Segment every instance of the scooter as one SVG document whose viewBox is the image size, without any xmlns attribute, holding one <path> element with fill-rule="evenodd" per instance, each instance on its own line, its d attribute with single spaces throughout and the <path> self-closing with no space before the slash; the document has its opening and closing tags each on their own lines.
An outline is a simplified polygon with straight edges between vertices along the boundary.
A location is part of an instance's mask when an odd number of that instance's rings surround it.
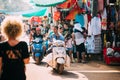
<svg viewBox="0 0 120 80">
<path fill-rule="evenodd" d="M 70 67 L 70 59 L 68 55 L 66 54 L 66 50 L 64 45 L 65 45 L 64 41 L 59 40 L 55 40 L 54 42 L 53 40 L 52 47 L 52 53 L 50 53 L 45 57 L 44 57 L 43 61 L 47 63 L 49 66 L 53 68 L 53 70 L 54 70 L 60 74 L 62 74 L 63 71 L 65 67 Z"/>
<path fill-rule="evenodd" d="M 36 38 L 36 39 L 32 41 L 32 51 L 33 55 L 32 56 L 36 63 L 36 64 L 40 64 L 41 60 L 42 62 L 43 56 L 43 43 L 42 45 L 43 41 L 43 40 L 39 38 Z"/>
</svg>

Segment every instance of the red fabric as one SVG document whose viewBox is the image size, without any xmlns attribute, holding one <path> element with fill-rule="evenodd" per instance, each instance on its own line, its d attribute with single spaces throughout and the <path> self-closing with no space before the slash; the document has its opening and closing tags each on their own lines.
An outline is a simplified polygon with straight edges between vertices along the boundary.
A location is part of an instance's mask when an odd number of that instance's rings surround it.
<svg viewBox="0 0 120 80">
<path fill-rule="evenodd" d="M 81 10 L 80 8 L 77 4 L 77 2 L 74 7 L 66 17 L 65 19 L 67 20 L 71 20 L 75 19 L 76 14 L 81 13 L 82 12 L 82 8 Z"/>
<path fill-rule="evenodd" d="M 92 17 L 91 14 L 87 14 L 88 22 L 90 22 Z"/>
<path fill-rule="evenodd" d="M 90 1 L 91 0 L 88 0 L 87 5 L 88 3 L 88 7 L 90 7 L 91 6 Z"/>
<path fill-rule="evenodd" d="M 53 20 L 54 19 L 56 21 L 58 21 L 60 17 L 60 13 L 61 12 L 58 11 L 54 12 Z"/>
<path fill-rule="evenodd" d="M 67 1 L 61 4 L 57 5 L 58 8 L 69 8 L 77 1 L 75 0 L 67 0 Z"/>
<path fill-rule="evenodd" d="M 31 23 L 35 21 L 35 22 L 39 22 L 40 23 L 41 22 L 41 18 L 37 16 L 33 16 L 35 17 L 32 17 L 30 21 Z"/>
<path fill-rule="evenodd" d="M 110 64 L 112 61 L 113 63 L 116 62 L 120 63 L 120 57 L 116 57 L 112 56 L 110 57 L 106 55 L 106 52 L 107 48 L 104 48 L 103 51 L 104 61 L 105 59 L 106 64 Z M 114 50 L 120 52 L 120 48 L 113 48 Z"/>
<path fill-rule="evenodd" d="M 77 10 L 72 10 L 66 17 L 65 19 L 68 20 L 73 20 L 78 12 Z"/>
<path fill-rule="evenodd" d="M 104 7 L 104 3 L 103 2 L 105 1 L 102 0 L 98 0 L 98 11 L 102 11 Z"/>
</svg>

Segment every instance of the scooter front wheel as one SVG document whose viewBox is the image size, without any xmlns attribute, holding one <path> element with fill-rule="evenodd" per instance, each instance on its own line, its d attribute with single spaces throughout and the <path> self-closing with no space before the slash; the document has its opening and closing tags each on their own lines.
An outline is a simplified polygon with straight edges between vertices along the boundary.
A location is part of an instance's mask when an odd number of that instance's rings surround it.
<svg viewBox="0 0 120 80">
<path fill-rule="evenodd" d="M 62 73 L 64 69 L 64 64 L 61 64 L 57 63 L 57 71 L 59 74 L 63 74 Z"/>
<path fill-rule="evenodd" d="M 35 61 L 38 66 L 40 63 L 40 58 L 39 57 L 35 57 Z"/>
</svg>

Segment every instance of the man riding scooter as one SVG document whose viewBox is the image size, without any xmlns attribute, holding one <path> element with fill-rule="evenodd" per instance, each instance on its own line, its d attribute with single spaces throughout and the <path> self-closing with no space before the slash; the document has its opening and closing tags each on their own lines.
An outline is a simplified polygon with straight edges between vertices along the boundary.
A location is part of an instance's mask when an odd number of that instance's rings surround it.
<svg viewBox="0 0 120 80">
<path fill-rule="evenodd" d="M 33 58 L 36 62 L 36 64 L 39 64 L 41 61 L 44 55 L 45 50 L 45 46 L 43 46 L 43 35 L 41 35 L 41 29 L 38 27 L 36 27 L 36 32 L 33 34 L 32 47 Z"/>
<path fill-rule="evenodd" d="M 47 53 L 48 55 L 42 60 L 48 63 L 48 66 L 50 66 L 56 71 L 59 73 L 62 73 L 63 69 L 64 71 L 64 67 L 67 63 L 67 65 L 70 65 L 70 60 L 67 54 L 66 55 L 66 51 L 64 43 L 64 37 L 60 34 L 58 32 L 58 26 L 55 26 L 53 30 L 53 34 L 51 35 L 50 35 L 49 39 L 49 43 L 50 47 L 47 51 Z M 53 44 L 56 43 L 58 44 Z M 60 45 L 61 44 L 63 45 Z"/>
<path fill-rule="evenodd" d="M 49 46 L 48 50 L 45 52 L 48 54 L 52 52 L 52 47 L 54 46 L 51 46 L 53 41 L 53 39 L 60 40 L 64 41 L 64 36 L 58 32 L 58 26 L 54 26 L 53 31 L 53 32 L 49 37 L 49 43 L 48 41 Z"/>
</svg>

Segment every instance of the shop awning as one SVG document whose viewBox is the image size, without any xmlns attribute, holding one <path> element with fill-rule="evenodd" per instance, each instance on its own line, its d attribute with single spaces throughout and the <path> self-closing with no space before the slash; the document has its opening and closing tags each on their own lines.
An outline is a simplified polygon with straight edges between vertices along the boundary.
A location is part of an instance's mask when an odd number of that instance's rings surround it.
<svg viewBox="0 0 120 80">
<path fill-rule="evenodd" d="M 31 12 L 24 14 L 22 14 L 23 17 L 27 17 L 38 16 L 44 16 L 46 12 L 47 9 L 46 8 L 44 9 L 33 12 Z"/>
<path fill-rule="evenodd" d="M 48 7 L 51 6 L 56 6 L 56 5 L 64 3 L 64 2 L 68 0 L 34 0 L 35 5 L 38 6 Z"/>
</svg>

